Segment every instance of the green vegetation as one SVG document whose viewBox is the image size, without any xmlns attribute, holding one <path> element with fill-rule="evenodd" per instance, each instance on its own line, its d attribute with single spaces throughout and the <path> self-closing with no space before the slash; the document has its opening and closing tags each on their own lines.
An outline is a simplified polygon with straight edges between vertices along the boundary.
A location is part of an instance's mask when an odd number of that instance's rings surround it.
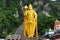
<svg viewBox="0 0 60 40">
<path fill-rule="evenodd" d="M 8 34 L 14 34 L 16 31 L 18 27 L 22 22 L 22 18 L 20 17 L 16 17 L 15 18 L 14 13 L 15 15 L 17 10 L 18 12 L 19 4 L 17 0 L 13 1 L 15 0 L 8 0 L 10 1 L 6 0 L 0 0 L 0 38 L 6 38 L 4 37 Z"/>
<path fill-rule="evenodd" d="M 59 20 L 60 20 L 60 2 L 50 2 L 51 10 L 50 9 L 50 14 L 55 17 Z"/>
<path fill-rule="evenodd" d="M 38 14 L 38 25 L 39 29 L 38 27 L 39 31 L 39 34 L 43 35 L 46 31 L 48 32 L 50 28 L 54 29 L 54 24 L 56 20 L 56 18 L 54 17 L 49 17 L 44 14 L 40 14 L 39 16 Z"/>
</svg>

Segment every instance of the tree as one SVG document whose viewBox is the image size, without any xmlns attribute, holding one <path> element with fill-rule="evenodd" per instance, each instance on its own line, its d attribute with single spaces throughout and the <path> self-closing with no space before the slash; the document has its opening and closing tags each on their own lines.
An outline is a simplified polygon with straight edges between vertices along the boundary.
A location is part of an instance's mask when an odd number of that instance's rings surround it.
<svg viewBox="0 0 60 40">
<path fill-rule="evenodd" d="M 38 14 L 38 26 L 39 32 L 42 36 L 44 34 L 46 30 L 49 31 L 49 27 L 50 28 L 54 29 L 54 25 L 56 18 L 54 17 L 49 17 L 44 14 L 40 14 L 39 16 Z"/>
<path fill-rule="evenodd" d="M 0 38 L 6 38 L 4 37 L 8 34 L 13 34 L 17 31 L 16 30 L 18 27 L 22 22 L 22 18 L 16 17 L 12 15 L 16 14 L 16 10 L 18 10 L 19 6 L 19 4 L 17 0 L 8 0 L 10 1 L 6 0 L 0 0 Z"/>
<path fill-rule="evenodd" d="M 60 20 L 59 16 L 60 18 L 60 2 L 50 2 L 50 8 L 51 6 L 50 14 L 55 17 L 59 20 Z"/>
</svg>

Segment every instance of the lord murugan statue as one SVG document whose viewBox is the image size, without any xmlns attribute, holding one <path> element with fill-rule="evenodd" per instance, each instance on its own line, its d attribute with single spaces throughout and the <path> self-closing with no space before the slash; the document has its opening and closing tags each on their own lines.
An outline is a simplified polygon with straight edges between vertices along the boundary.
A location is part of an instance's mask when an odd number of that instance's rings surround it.
<svg viewBox="0 0 60 40">
<path fill-rule="evenodd" d="M 26 9 L 24 13 L 24 36 L 33 37 L 34 37 L 35 31 L 36 28 L 36 37 L 38 37 L 38 33 L 37 20 L 37 14 L 33 9 L 32 5 L 30 4 L 29 6 L 25 6 L 25 10 Z"/>
</svg>

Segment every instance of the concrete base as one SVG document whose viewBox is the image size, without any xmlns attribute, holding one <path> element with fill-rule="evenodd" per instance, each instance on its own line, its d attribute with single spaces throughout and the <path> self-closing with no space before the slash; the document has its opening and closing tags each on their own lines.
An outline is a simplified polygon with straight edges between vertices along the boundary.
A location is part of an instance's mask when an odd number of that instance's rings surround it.
<svg viewBox="0 0 60 40">
<path fill-rule="evenodd" d="M 24 37 L 20 39 L 23 40 L 38 40 L 38 38 L 34 37 L 32 38 Z"/>
</svg>

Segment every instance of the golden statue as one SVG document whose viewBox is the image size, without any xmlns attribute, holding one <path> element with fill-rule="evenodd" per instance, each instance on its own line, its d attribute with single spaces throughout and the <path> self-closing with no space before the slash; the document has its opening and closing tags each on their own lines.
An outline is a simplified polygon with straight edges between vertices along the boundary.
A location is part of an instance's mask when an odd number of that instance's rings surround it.
<svg viewBox="0 0 60 40">
<path fill-rule="evenodd" d="M 26 11 L 24 13 L 24 35 L 25 37 L 27 33 L 28 37 L 33 37 L 35 32 L 35 28 L 36 30 L 36 37 L 38 37 L 38 33 L 37 20 L 37 14 L 33 9 L 31 3 L 28 8 L 26 5 Z"/>
</svg>

